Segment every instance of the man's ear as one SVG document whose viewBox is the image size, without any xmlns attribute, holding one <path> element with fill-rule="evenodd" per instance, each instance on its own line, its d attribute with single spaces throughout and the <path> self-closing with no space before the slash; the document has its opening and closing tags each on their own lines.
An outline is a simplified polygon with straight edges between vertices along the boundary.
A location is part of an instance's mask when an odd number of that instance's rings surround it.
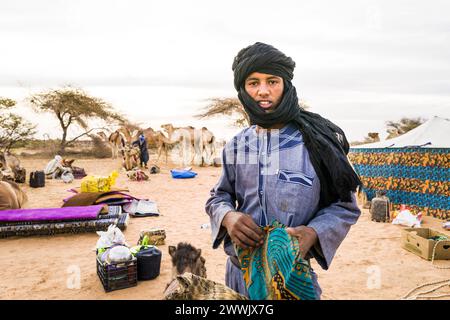
<svg viewBox="0 0 450 320">
<path fill-rule="evenodd" d="M 176 247 L 174 246 L 169 246 L 169 253 L 171 257 L 174 257 L 176 251 Z"/>
</svg>

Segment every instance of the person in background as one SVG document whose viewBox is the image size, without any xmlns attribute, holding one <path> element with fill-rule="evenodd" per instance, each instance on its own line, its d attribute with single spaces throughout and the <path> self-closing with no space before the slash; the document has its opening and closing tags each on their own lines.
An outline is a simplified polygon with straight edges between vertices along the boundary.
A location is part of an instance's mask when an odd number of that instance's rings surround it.
<svg viewBox="0 0 450 320">
<path fill-rule="evenodd" d="M 64 174 L 72 171 L 70 167 L 65 167 L 63 164 L 63 160 L 61 156 L 56 154 L 55 158 L 50 161 L 49 162 L 46 166 L 44 170 L 44 173 L 47 179 L 59 179 Z"/>
<path fill-rule="evenodd" d="M 139 134 L 139 139 L 135 141 L 131 144 L 134 146 L 138 146 L 140 151 L 140 166 L 146 168 L 144 169 L 148 169 L 147 164 L 149 160 L 149 155 L 148 150 L 147 141 L 142 131 Z"/>
</svg>

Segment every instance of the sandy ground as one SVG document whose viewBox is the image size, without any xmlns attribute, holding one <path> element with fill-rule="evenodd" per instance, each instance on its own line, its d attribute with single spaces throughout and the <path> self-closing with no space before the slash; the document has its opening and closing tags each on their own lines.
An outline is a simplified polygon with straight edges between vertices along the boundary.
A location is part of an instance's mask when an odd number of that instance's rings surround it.
<svg viewBox="0 0 450 320">
<path fill-rule="evenodd" d="M 225 256 L 222 249 L 213 250 L 209 229 L 201 229 L 202 224 L 209 223 L 209 219 L 204 210 L 204 205 L 209 195 L 209 191 L 219 177 L 221 169 L 212 167 L 205 168 L 193 167 L 199 175 L 194 179 L 180 180 L 172 179 L 169 171 L 174 165 L 162 166 L 161 174 L 151 175 L 151 180 L 146 182 L 131 182 L 122 171 L 117 182 L 117 187 L 128 187 L 132 195 L 156 201 L 162 214 L 158 217 L 133 218 L 124 232 L 127 242 L 132 245 L 137 242 L 140 230 L 156 227 L 165 228 L 167 236 L 166 244 L 159 247 L 163 253 L 160 277 L 153 280 L 139 282 L 136 287 L 105 293 L 96 273 L 95 246 L 98 236 L 94 233 L 0 239 L 0 299 L 162 299 L 164 288 L 171 278 L 171 262 L 167 247 L 185 240 L 201 249 L 206 261 L 208 278 L 224 284 Z M 313 261 L 313 267 L 319 275 L 319 282 L 323 290 L 323 299 L 399 299 L 410 290 L 421 284 L 450 278 L 450 270 L 440 270 L 432 267 L 431 263 L 400 248 L 400 227 L 389 224 L 372 222 L 368 211 L 364 210 L 360 218 L 340 247 L 329 270 L 323 270 Z M 63 199 L 69 194 L 66 189 L 80 185 L 80 179 L 68 186 L 61 181 L 46 180 L 46 188 L 33 189 L 23 186 L 29 197 L 28 208 L 50 207 L 60 207 Z M 84 167 L 88 174 L 106 175 L 120 166 L 119 160 L 76 160 L 75 165 Z M 45 167 L 47 160 L 29 160 L 21 161 L 28 172 Z M 432 225 L 444 232 L 438 220 L 425 219 L 424 227 Z M 78 269 L 81 281 L 79 289 L 70 287 Z M 437 261 L 441 265 L 450 266 L 450 261 Z M 439 291 L 450 293 L 450 288 Z"/>
</svg>

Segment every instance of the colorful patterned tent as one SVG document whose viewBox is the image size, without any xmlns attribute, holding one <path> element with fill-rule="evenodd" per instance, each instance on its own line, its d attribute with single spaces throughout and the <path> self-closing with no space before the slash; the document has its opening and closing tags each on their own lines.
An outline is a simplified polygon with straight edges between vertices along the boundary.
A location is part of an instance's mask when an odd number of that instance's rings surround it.
<svg viewBox="0 0 450 320">
<path fill-rule="evenodd" d="M 374 197 L 377 191 L 386 191 L 396 210 L 402 204 L 406 204 L 415 210 L 442 219 L 450 219 L 450 138 L 450 120 L 437 117 L 434 117 L 419 127 L 397 138 L 376 143 L 359 146 L 350 149 L 349 158 L 357 172 L 361 177 L 364 186 L 362 190 L 370 201 Z"/>
</svg>

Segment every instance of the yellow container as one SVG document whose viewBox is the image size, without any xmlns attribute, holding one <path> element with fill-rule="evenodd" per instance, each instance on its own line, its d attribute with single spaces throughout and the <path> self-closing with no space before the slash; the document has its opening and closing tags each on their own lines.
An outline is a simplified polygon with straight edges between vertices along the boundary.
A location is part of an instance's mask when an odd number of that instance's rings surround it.
<svg viewBox="0 0 450 320">
<path fill-rule="evenodd" d="M 83 178 L 81 182 L 81 192 L 107 192 L 111 190 L 111 187 L 115 184 L 118 173 L 115 169 L 108 177 L 102 176 L 97 176 L 89 175 Z"/>
</svg>

